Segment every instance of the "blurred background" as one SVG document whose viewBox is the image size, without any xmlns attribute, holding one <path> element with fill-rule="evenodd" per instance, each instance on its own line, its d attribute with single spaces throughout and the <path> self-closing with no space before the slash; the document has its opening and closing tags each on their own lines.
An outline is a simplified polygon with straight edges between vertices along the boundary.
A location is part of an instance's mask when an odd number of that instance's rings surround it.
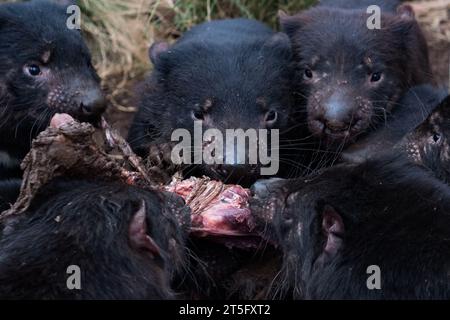
<svg viewBox="0 0 450 320">
<path fill-rule="evenodd" d="M 316 4 L 317 0 L 78 0 L 82 13 L 82 30 L 91 49 L 96 67 L 103 80 L 105 90 L 111 103 L 108 113 L 110 121 L 125 133 L 135 110 L 136 103 L 132 98 L 135 87 L 151 69 L 147 52 L 149 46 L 152 42 L 161 40 L 173 42 L 192 26 L 210 20 L 237 17 L 255 18 L 264 22 L 277 29 L 277 12 L 281 9 L 292 14 Z M 430 49 L 430 56 L 437 82 L 448 87 L 450 68 L 449 58 L 450 52 L 450 0 L 414 0 L 410 2 L 415 9 L 417 18 L 425 32 Z"/>
</svg>

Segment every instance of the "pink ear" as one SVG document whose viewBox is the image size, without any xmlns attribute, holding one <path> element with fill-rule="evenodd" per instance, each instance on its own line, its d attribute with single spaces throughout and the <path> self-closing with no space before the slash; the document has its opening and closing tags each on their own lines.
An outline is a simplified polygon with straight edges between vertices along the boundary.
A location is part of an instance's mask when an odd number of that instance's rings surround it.
<svg viewBox="0 0 450 320">
<path fill-rule="evenodd" d="M 326 243 L 324 247 L 324 253 L 330 256 L 334 256 L 342 246 L 342 240 L 341 238 L 345 231 L 344 224 L 340 215 L 336 211 L 332 206 L 326 205 L 323 210 L 322 217 L 322 229 L 324 234 L 326 238 Z"/>
<path fill-rule="evenodd" d="M 154 42 L 149 49 L 149 57 L 151 61 L 154 65 L 156 65 L 158 61 L 160 55 L 165 52 L 169 50 L 170 46 L 167 42 Z"/>
<path fill-rule="evenodd" d="M 401 4 L 397 9 L 397 14 L 403 19 L 410 20 L 415 19 L 415 14 L 414 10 L 412 6 L 408 4 Z"/>
<path fill-rule="evenodd" d="M 143 200 L 141 206 L 137 212 L 133 217 L 129 227 L 129 237 L 131 245 L 134 249 L 144 250 L 150 253 L 152 258 L 161 255 L 161 251 L 158 245 L 154 241 L 147 233 L 146 212 L 145 202 Z"/>
</svg>

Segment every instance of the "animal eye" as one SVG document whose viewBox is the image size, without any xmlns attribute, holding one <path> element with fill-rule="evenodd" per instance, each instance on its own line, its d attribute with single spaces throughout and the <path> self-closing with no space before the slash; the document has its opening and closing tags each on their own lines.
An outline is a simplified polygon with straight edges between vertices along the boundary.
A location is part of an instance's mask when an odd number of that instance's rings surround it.
<svg viewBox="0 0 450 320">
<path fill-rule="evenodd" d="M 438 143 L 440 141 L 441 137 L 442 136 L 438 133 L 434 133 L 432 137 L 434 143 Z"/>
<path fill-rule="evenodd" d="M 38 65 L 34 64 L 32 64 L 25 67 L 25 72 L 31 76 L 35 77 L 40 75 L 41 73 L 41 69 Z"/>
<path fill-rule="evenodd" d="M 276 121 L 278 117 L 278 113 L 276 111 L 272 110 L 268 112 L 267 113 L 265 117 L 265 122 L 273 124 L 275 121 L 276 123 Z"/>
<path fill-rule="evenodd" d="M 308 69 L 305 69 L 304 74 L 305 78 L 310 79 L 314 76 L 313 75 L 312 70 Z"/>
<path fill-rule="evenodd" d="M 375 72 L 377 73 L 373 73 L 371 76 L 371 77 L 370 81 L 373 82 L 377 82 L 381 80 L 381 76 L 382 76 L 381 72 Z"/>
<path fill-rule="evenodd" d="M 308 69 L 305 69 L 304 73 L 304 77 L 307 79 L 311 79 L 313 77 L 313 73 L 312 70 L 307 68 Z"/>
<path fill-rule="evenodd" d="M 204 112 L 202 111 L 197 110 L 192 112 L 192 116 L 194 120 L 198 120 L 200 121 L 204 120 Z"/>
</svg>

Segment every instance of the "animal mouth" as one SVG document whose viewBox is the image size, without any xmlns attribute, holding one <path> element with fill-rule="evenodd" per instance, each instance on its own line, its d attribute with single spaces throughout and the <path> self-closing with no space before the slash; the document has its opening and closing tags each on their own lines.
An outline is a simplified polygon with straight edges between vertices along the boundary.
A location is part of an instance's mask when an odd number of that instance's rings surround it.
<svg viewBox="0 0 450 320">
<path fill-rule="evenodd" d="M 225 165 L 215 165 L 213 166 L 205 166 L 205 170 L 208 176 L 210 176 L 215 179 L 228 183 L 237 183 L 244 186 L 249 186 L 255 182 L 259 178 L 259 173 L 258 166 L 254 165 L 229 166 Z"/>
<path fill-rule="evenodd" d="M 368 127 L 364 124 L 367 122 L 362 119 L 360 119 L 348 124 L 336 124 L 328 122 L 326 123 L 320 120 L 313 120 L 309 122 L 309 128 L 313 135 L 320 138 L 327 140 L 336 141 L 340 141 L 344 140 L 351 141 L 363 131 Z"/>
<path fill-rule="evenodd" d="M 73 112 L 68 112 L 77 119 L 82 122 L 86 122 L 90 123 L 96 127 L 98 127 L 99 126 L 102 115 L 102 113 L 93 113 L 86 111 L 86 109 L 82 104 L 77 110 Z"/>
</svg>

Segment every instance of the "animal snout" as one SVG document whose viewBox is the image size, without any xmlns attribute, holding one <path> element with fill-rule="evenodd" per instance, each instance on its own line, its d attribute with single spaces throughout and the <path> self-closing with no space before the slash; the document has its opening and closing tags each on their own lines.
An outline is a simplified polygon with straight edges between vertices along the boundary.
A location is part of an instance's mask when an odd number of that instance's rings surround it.
<svg viewBox="0 0 450 320">
<path fill-rule="evenodd" d="M 353 108 L 351 103 L 338 94 L 334 94 L 326 101 L 319 106 L 316 111 L 316 114 L 311 124 L 313 131 L 319 134 L 327 133 L 330 134 L 340 134 L 350 129 L 352 118 L 352 112 Z"/>
<path fill-rule="evenodd" d="M 323 120 L 327 127 L 331 130 L 342 130 L 348 123 L 350 119 L 351 115 L 351 108 L 348 103 L 347 103 L 341 99 L 334 98 L 327 102 L 323 106 Z"/>
<path fill-rule="evenodd" d="M 318 133 L 340 133 L 345 131 L 349 129 L 351 125 L 350 126 L 350 122 L 346 119 L 342 119 L 328 116 L 326 114 L 316 118 L 312 123 L 314 131 Z"/>
<path fill-rule="evenodd" d="M 83 115 L 88 116 L 98 116 L 102 114 L 106 109 L 106 104 L 107 106 L 106 100 L 103 94 L 100 90 L 96 89 L 91 89 L 93 90 L 88 90 L 82 93 L 79 97 L 78 103 Z"/>
</svg>

